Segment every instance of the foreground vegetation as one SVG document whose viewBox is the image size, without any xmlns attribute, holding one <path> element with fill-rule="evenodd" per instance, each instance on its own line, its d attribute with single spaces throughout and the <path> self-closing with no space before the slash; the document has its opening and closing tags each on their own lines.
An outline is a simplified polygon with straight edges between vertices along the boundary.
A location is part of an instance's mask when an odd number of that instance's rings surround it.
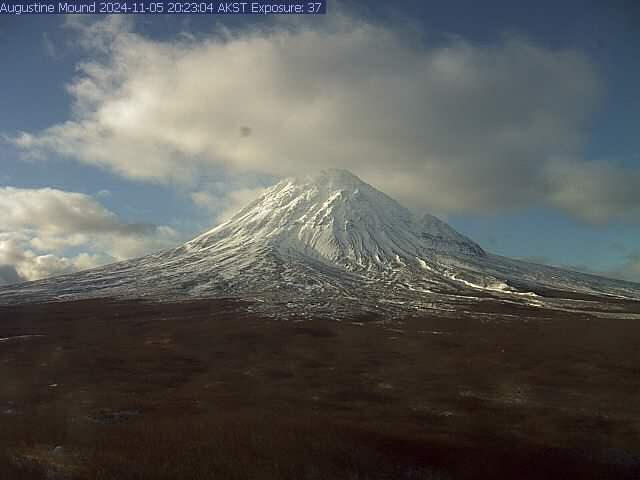
<svg viewBox="0 0 640 480">
<path fill-rule="evenodd" d="M 427 317 L 390 322 L 364 318 L 357 322 L 312 321 L 298 322 L 263 318 L 248 312 L 245 305 L 229 301 L 152 305 L 136 302 L 89 301 L 0 308 L 0 358 L 0 479 L 323 479 L 638 478 L 640 468 L 640 326 L 633 320 L 608 320 L 550 312 L 493 312 L 490 316 Z"/>
</svg>

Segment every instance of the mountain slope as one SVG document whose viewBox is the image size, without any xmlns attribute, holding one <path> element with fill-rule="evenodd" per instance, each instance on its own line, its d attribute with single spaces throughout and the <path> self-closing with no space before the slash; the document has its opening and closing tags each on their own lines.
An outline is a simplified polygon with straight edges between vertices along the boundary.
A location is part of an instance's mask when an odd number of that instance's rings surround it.
<svg viewBox="0 0 640 480">
<path fill-rule="evenodd" d="M 152 255 L 80 273 L 19 285 L 0 288 L 0 303 L 107 297 L 165 299 L 230 296 L 255 299 L 264 309 L 301 315 L 325 314 L 341 316 L 370 311 L 404 314 L 408 312 L 435 309 L 450 311 L 460 304 L 487 299 L 538 307 L 578 308 L 576 294 L 640 299 L 640 286 L 507 259 L 486 253 L 480 246 L 431 215 L 418 217 L 383 193 L 343 170 L 329 170 L 313 176 L 287 179 L 275 185 L 225 223 L 179 247 Z"/>
<path fill-rule="evenodd" d="M 433 216 L 427 215 L 419 220 L 397 202 L 346 171 L 333 170 L 309 177 L 285 180 L 269 190 L 260 198 L 237 213 L 230 221 L 195 239 L 186 245 L 190 251 L 252 245 L 269 246 L 282 253 L 293 250 L 350 269 L 382 269 L 397 261 L 398 256 L 415 262 L 417 258 L 435 252 L 485 256 L 484 251 L 476 244 Z"/>
</svg>

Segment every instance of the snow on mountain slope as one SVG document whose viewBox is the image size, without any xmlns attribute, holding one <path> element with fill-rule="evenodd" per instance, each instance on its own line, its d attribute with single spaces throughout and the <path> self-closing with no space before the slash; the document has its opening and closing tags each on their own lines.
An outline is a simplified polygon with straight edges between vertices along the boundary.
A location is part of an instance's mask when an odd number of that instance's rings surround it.
<svg viewBox="0 0 640 480">
<path fill-rule="evenodd" d="M 364 269 L 383 269 L 399 263 L 399 257 L 405 262 L 416 263 L 418 257 L 429 256 L 435 251 L 450 253 L 484 256 L 484 252 L 479 246 L 434 217 L 426 215 L 421 219 L 416 218 L 411 212 L 383 193 L 375 189 L 347 171 L 331 170 L 315 176 L 285 180 L 267 191 L 262 197 L 243 209 L 226 223 L 188 243 L 187 248 L 191 251 L 254 245 L 269 246 L 280 252 L 295 251 L 353 270 Z"/>
<path fill-rule="evenodd" d="M 232 296 L 257 300 L 264 308 L 306 314 L 348 315 L 356 311 L 383 311 L 400 314 L 415 310 L 455 309 L 457 304 L 489 298 L 532 306 L 559 305 L 557 292 L 550 298 L 542 298 L 546 290 L 640 299 L 640 286 L 526 263 L 487 254 L 480 246 L 431 215 L 418 217 L 392 199 L 347 171 L 331 170 L 312 176 L 287 179 L 267 190 L 264 195 L 241 210 L 227 222 L 177 248 L 81 273 L 0 288 L 0 303 L 26 302 L 98 297 L 116 297 L 162 299 Z"/>
</svg>

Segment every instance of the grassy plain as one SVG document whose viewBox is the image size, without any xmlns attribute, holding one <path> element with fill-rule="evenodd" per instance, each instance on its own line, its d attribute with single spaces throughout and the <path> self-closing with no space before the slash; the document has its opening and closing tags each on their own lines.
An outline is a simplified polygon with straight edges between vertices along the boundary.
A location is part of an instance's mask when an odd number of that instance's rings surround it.
<svg viewBox="0 0 640 480">
<path fill-rule="evenodd" d="M 318 320 L 300 322 L 261 317 L 239 302 L 219 300 L 168 304 L 100 300 L 50 304 L 0 307 L 0 452 L 0 479 L 102 479 L 125 480 L 160 479 L 311 479 L 553 479 L 640 478 L 640 322 L 547 311 L 503 312 L 497 303 L 489 315 L 443 318 L 436 315 L 397 321 L 362 318 L 358 322 Z M 637 304 L 628 304 L 629 311 L 639 310 Z"/>
</svg>

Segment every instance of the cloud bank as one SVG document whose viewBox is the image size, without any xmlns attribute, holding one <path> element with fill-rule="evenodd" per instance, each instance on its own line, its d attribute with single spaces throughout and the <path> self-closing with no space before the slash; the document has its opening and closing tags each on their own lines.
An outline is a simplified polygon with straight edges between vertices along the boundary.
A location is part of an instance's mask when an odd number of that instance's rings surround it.
<svg viewBox="0 0 640 480">
<path fill-rule="evenodd" d="M 159 182 L 187 182 L 209 168 L 283 176 L 329 167 L 347 168 L 408 204 L 440 213 L 458 212 L 487 213 L 534 206 L 552 207 L 589 223 L 640 220 L 640 170 L 582 158 L 591 118 L 603 90 L 601 79 L 588 57 L 574 50 L 545 48 L 514 35 L 492 45 L 476 45 L 457 37 L 427 45 L 398 30 L 344 17 L 316 26 L 283 24 L 237 33 L 226 32 L 200 40 L 185 35 L 174 41 L 153 41 L 133 32 L 130 21 L 113 18 L 93 24 L 74 23 L 91 59 L 78 66 L 78 75 L 68 87 L 75 107 L 72 119 L 39 132 L 19 134 L 12 141 L 32 158 L 56 153 L 136 179 Z"/>
<path fill-rule="evenodd" d="M 23 189 L 4 187 L 0 189 L 0 210 L 4 214 L 0 226 L 0 285 L 43 278 L 54 275 L 74 272 L 153 251 L 177 243 L 178 235 L 171 227 L 124 222 L 91 196 L 48 188 L 44 189 Z"/>
</svg>

